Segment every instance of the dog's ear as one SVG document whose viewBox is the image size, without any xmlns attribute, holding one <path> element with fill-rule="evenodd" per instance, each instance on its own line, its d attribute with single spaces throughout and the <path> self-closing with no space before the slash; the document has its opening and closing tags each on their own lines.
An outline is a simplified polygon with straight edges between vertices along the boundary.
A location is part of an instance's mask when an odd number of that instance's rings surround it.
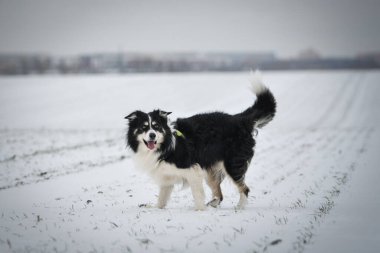
<svg viewBox="0 0 380 253">
<path fill-rule="evenodd" d="M 172 113 L 173 112 L 164 112 L 166 111 L 159 110 L 159 116 L 160 116 L 164 118 L 168 118 L 166 117 Z"/>
<path fill-rule="evenodd" d="M 133 112 L 130 114 L 124 117 L 124 119 L 128 119 L 130 121 L 135 120 L 133 119 L 137 118 L 137 112 L 135 112 L 137 111 Z"/>
</svg>

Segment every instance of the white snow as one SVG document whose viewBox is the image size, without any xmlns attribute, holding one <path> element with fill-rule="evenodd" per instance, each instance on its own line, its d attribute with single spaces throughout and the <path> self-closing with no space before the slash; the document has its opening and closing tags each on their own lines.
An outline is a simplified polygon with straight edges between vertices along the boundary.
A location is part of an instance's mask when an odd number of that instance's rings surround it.
<svg viewBox="0 0 380 253">
<path fill-rule="evenodd" d="M 195 113 L 218 110 L 234 113 L 242 111 L 253 103 L 254 97 L 249 90 L 248 73 L 163 74 L 67 76 L 0 77 L 0 252 L 262 252 L 378 252 L 380 248 L 380 202 L 378 197 L 380 176 L 378 151 L 380 147 L 380 95 L 380 71 L 312 71 L 308 72 L 273 72 L 263 73 L 264 82 L 273 92 L 278 101 L 278 112 L 274 120 L 259 132 L 255 157 L 248 171 L 246 181 L 251 190 L 246 210 L 234 210 L 239 197 L 233 184 L 226 181 L 221 185 L 225 197 L 220 208 L 194 212 L 191 191 L 177 186 L 166 210 L 138 206 L 156 202 L 158 188 L 150 178 L 136 170 L 125 147 L 124 133 L 126 125 L 124 116 L 137 109 L 145 110 L 160 109 L 173 112 L 170 118 L 190 116 Z"/>
</svg>

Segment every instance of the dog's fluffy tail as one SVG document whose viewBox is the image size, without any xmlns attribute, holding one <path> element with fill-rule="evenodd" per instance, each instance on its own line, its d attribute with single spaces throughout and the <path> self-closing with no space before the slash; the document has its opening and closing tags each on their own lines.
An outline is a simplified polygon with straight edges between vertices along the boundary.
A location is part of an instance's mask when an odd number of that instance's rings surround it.
<svg viewBox="0 0 380 253">
<path fill-rule="evenodd" d="M 243 112 L 237 115 L 248 118 L 254 122 L 254 127 L 260 128 L 264 126 L 274 118 L 276 111 L 276 101 L 271 91 L 263 84 L 262 77 L 260 72 L 256 70 L 255 72 L 251 72 L 250 83 L 251 81 L 251 91 L 255 94 L 257 98 L 252 106 L 247 109 Z"/>
</svg>

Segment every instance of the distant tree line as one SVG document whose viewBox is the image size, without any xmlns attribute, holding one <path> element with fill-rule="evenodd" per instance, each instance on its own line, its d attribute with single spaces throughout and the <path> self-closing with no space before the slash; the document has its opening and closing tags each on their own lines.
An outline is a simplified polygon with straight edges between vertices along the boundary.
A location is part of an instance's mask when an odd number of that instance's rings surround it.
<svg viewBox="0 0 380 253">
<path fill-rule="evenodd" d="M 156 72 L 191 72 L 214 71 L 245 71 L 253 69 L 272 70 L 293 70 L 326 69 L 376 69 L 380 68 L 380 59 L 379 54 L 369 54 L 351 58 L 320 58 L 307 51 L 309 57 L 302 57 L 291 59 L 279 59 L 272 53 L 228 53 L 175 53 L 149 54 L 127 53 L 110 53 L 83 55 L 72 57 L 56 57 L 45 55 L 26 55 L 0 54 L 0 75 L 55 74 L 105 73 L 133 73 Z"/>
</svg>

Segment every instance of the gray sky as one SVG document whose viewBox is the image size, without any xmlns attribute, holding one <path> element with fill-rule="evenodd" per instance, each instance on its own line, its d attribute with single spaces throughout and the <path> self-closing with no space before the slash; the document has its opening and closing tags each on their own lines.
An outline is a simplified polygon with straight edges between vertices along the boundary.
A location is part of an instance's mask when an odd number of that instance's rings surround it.
<svg viewBox="0 0 380 253">
<path fill-rule="evenodd" d="M 39 52 L 60 55 L 97 52 L 114 52 L 120 50 L 135 52 L 208 51 L 273 51 L 279 56 L 286 57 L 296 55 L 300 50 L 311 47 L 317 49 L 324 55 L 342 56 L 371 51 L 380 51 L 380 0 L 322 0 L 318 1 L 284 0 L 249 1 L 235 0 L 202 1 L 198 0 L 182 1 L 178 0 L 164 1 L 152 0 L 124 1 L 98 0 L 67 0 L 63 1 L 51 0 L 0 0 L 0 52 Z"/>
</svg>

